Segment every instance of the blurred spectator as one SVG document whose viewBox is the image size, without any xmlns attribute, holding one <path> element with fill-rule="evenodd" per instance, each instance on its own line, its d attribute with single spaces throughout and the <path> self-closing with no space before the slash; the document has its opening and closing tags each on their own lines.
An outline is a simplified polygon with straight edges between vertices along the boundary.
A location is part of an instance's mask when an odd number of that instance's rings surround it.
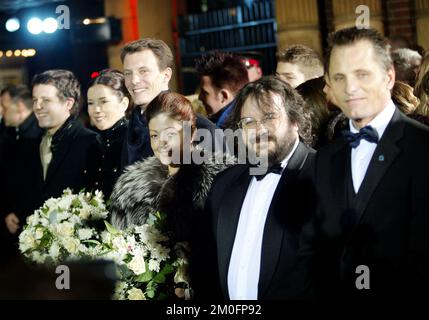
<svg viewBox="0 0 429 320">
<path fill-rule="evenodd" d="M 305 100 L 305 106 L 304 110 L 309 113 L 311 117 L 312 127 L 312 135 L 313 139 L 312 146 L 317 149 L 322 139 L 325 134 L 327 123 L 329 119 L 330 113 L 328 107 L 328 101 L 326 96 L 323 90 L 325 86 L 325 82 L 323 77 L 313 79 L 309 80 L 299 85 L 296 89 Z"/>
<path fill-rule="evenodd" d="M 391 93 L 392 95 L 392 99 L 396 106 L 401 111 L 405 114 L 409 114 L 413 113 L 416 109 L 419 103 L 419 99 L 414 96 L 412 87 L 404 82 L 400 81 L 396 81 Z"/>
<path fill-rule="evenodd" d="M 239 56 L 241 60 L 244 64 L 247 70 L 248 74 L 249 82 L 251 82 L 255 81 L 259 79 L 263 76 L 263 72 L 261 67 L 260 65 L 262 56 L 260 53 L 256 52 L 242 52 L 244 53 L 239 53 Z"/>
<path fill-rule="evenodd" d="M 421 63 L 422 57 L 417 51 L 406 48 L 402 48 L 392 51 L 392 57 L 393 61 L 396 75 L 396 80 L 401 81 L 408 84 L 413 87 L 415 84 L 417 74 Z"/>
<path fill-rule="evenodd" d="M 424 55 L 421 63 L 416 82 L 414 89 L 414 95 L 419 98 L 420 102 L 417 108 L 416 112 L 425 116 L 429 116 L 429 96 L 425 87 L 427 88 L 427 83 L 425 86 L 423 79 L 426 74 L 429 73 L 429 52 Z"/>
<path fill-rule="evenodd" d="M 203 56 L 196 60 L 196 70 L 200 77 L 201 89 L 199 99 L 203 102 L 210 120 L 216 124 L 220 128 L 225 128 L 227 119 L 234 109 L 236 100 L 235 99 L 241 88 L 249 82 L 248 74 L 245 67 L 238 57 L 229 53 L 221 52 L 213 52 Z"/>
<path fill-rule="evenodd" d="M 32 110 L 32 98 L 31 93 L 27 86 L 21 85 L 9 89 L 10 103 L 4 115 L 5 124 L 9 127 L 5 141 L 5 148 L 7 151 L 2 155 L 3 161 L 1 166 L 3 170 L 2 178 L 0 181 L 0 186 L 2 198 L 1 231 L 4 232 L 4 238 L 1 244 L 3 258 L 16 253 L 16 247 L 14 247 L 17 241 L 17 232 L 25 218 L 29 214 L 34 210 L 38 200 L 37 194 L 34 189 L 38 181 L 35 174 L 38 170 L 39 159 L 38 154 L 39 142 L 42 135 L 42 130 L 38 125 Z"/>
<path fill-rule="evenodd" d="M 290 84 L 294 88 L 306 81 L 323 76 L 324 70 L 322 61 L 319 55 L 312 49 L 303 45 L 292 45 L 283 50 L 279 51 L 277 54 L 277 64 L 276 75 L 280 77 L 284 81 Z"/>
</svg>

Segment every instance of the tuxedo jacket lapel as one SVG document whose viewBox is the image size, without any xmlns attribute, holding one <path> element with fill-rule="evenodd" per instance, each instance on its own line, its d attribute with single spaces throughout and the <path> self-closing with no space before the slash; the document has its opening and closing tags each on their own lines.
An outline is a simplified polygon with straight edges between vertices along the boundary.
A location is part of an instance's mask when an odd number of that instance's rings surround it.
<svg viewBox="0 0 429 320">
<path fill-rule="evenodd" d="M 223 202 L 220 206 L 217 229 L 217 245 L 219 270 L 221 282 L 221 286 L 225 296 L 229 297 L 227 284 L 228 270 L 231 256 L 237 228 L 242 205 L 244 201 L 248 188 L 252 178 L 249 174 L 249 167 L 245 166 L 238 168 L 242 171 L 238 179 L 227 188 L 224 195 Z"/>
<path fill-rule="evenodd" d="M 347 190 L 347 177 L 351 177 L 351 171 L 350 162 L 351 152 L 350 148 L 345 141 L 341 142 L 336 152 L 334 152 L 331 158 L 331 163 L 328 167 L 332 167 L 330 182 L 333 193 L 336 203 L 341 207 L 347 207 L 347 198 L 346 194 Z"/>
<path fill-rule="evenodd" d="M 272 200 L 268 213 L 265 225 L 262 243 L 261 264 L 258 288 L 258 298 L 262 299 L 269 287 L 277 267 L 281 248 L 283 244 L 283 237 L 288 219 L 287 216 L 291 214 L 296 214 L 296 212 L 287 212 L 288 201 L 290 196 L 296 196 L 294 191 L 295 181 L 298 174 L 308 155 L 308 149 L 300 142 L 297 148 L 289 161 L 287 166 L 284 170 Z"/>
<path fill-rule="evenodd" d="M 392 118 L 376 148 L 372 157 L 363 181 L 357 195 L 358 196 L 356 209 L 358 216 L 358 223 L 362 218 L 363 214 L 376 188 L 385 174 L 400 152 L 399 148 L 396 144 L 399 139 L 403 136 L 404 123 L 400 121 L 402 115 L 396 110 Z"/>
</svg>

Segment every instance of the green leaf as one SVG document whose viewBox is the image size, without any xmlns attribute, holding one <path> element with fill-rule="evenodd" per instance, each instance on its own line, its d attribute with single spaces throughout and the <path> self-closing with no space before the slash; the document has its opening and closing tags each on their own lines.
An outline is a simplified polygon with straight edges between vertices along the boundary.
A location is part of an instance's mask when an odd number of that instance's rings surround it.
<svg viewBox="0 0 429 320">
<path fill-rule="evenodd" d="M 92 198 L 89 202 L 92 206 L 96 207 L 100 206 L 99 205 L 98 201 L 94 198 Z"/>
<path fill-rule="evenodd" d="M 152 279 L 157 283 L 165 283 L 166 279 L 165 275 L 163 273 L 159 273 Z"/>
<path fill-rule="evenodd" d="M 106 221 L 104 221 L 107 231 L 114 235 L 118 235 L 120 232 L 109 223 Z"/>
<path fill-rule="evenodd" d="M 153 299 L 155 295 L 155 291 L 153 290 L 147 290 L 145 293 L 145 294 L 147 297 L 152 299 L 152 297 Z"/>
<path fill-rule="evenodd" d="M 136 281 L 145 283 L 151 281 L 154 276 L 154 272 L 149 270 L 144 273 L 138 276 L 136 280 Z"/>
<path fill-rule="evenodd" d="M 161 273 L 163 273 L 165 275 L 169 274 L 175 271 L 175 268 L 170 264 L 166 264 L 168 265 L 165 265 L 163 269 L 162 268 Z"/>
<path fill-rule="evenodd" d="M 82 208 L 82 205 L 79 199 L 77 198 L 76 198 L 72 200 L 71 207 L 74 208 Z"/>
<path fill-rule="evenodd" d="M 89 240 L 84 240 L 80 242 L 85 243 L 89 243 L 97 245 L 101 244 L 100 243 L 99 241 L 91 239 L 87 239 Z"/>
</svg>

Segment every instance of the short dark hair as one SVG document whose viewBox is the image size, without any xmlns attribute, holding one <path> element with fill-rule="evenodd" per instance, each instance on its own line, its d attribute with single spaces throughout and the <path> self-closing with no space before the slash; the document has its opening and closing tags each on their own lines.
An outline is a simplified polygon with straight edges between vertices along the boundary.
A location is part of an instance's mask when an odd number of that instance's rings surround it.
<svg viewBox="0 0 429 320">
<path fill-rule="evenodd" d="M 181 94 L 165 91 L 163 91 L 149 103 L 145 111 L 146 120 L 149 123 L 151 119 L 161 113 L 167 113 L 171 117 L 179 121 L 189 121 L 191 124 L 192 133 L 196 128 L 196 116 L 193 110 L 191 102 L 182 95 Z"/>
<path fill-rule="evenodd" d="M 9 85 L 5 87 L 0 91 L 0 96 L 1 96 L 6 93 L 10 93 L 10 91 L 16 86 L 12 85 Z"/>
<path fill-rule="evenodd" d="M 58 69 L 52 69 L 39 74 L 37 74 L 33 77 L 32 84 L 33 87 L 41 84 L 54 86 L 58 92 L 58 98 L 63 101 L 69 98 L 74 98 L 74 104 L 70 113 L 74 113 L 78 109 L 80 96 L 81 96 L 81 87 L 79 82 L 77 78 L 74 73 L 68 70 Z"/>
<path fill-rule="evenodd" d="M 88 85 L 88 89 L 98 84 L 103 85 L 111 89 L 116 96 L 121 100 L 125 97 L 127 97 L 129 101 L 128 107 L 125 113 L 127 117 L 130 117 L 133 107 L 132 98 L 130 94 L 125 85 L 125 79 L 124 75 L 121 71 L 114 69 L 104 69 L 99 72 L 98 76 L 91 79 Z"/>
<path fill-rule="evenodd" d="M 260 109 L 272 108 L 273 104 L 271 94 L 275 94 L 281 97 L 285 110 L 290 122 L 298 126 L 299 134 L 303 142 L 308 145 L 312 143 L 310 114 L 305 111 L 305 103 L 303 99 L 296 90 L 292 88 L 289 84 L 274 76 L 265 76 L 258 80 L 247 84 L 240 92 L 237 98 L 236 105 L 229 119 L 229 123 L 237 128 L 239 122 L 241 117 L 241 113 L 244 103 L 249 97 L 253 97 L 257 102 Z"/>
<path fill-rule="evenodd" d="M 217 52 L 212 52 L 201 57 L 196 60 L 196 69 L 199 76 L 209 76 L 214 86 L 220 90 L 225 88 L 231 90 L 235 95 L 243 86 L 249 82 L 247 70 L 244 64 L 239 57 L 230 53 L 215 51 Z"/>
<path fill-rule="evenodd" d="M 125 85 L 125 80 L 124 75 L 121 71 L 113 69 L 105 69 L 100 71 L 98 76 L 91 79 L 88 85 L 88 89 L 89 88 L 98 84 L 103 85 L 112 89 L 117 96 L 121 99 L 126 96 L 131 102 L 131 96 Z"/>
<path fill-rule="evenodd" d="M 298 44 L 294 44 L 285 48 L 284 50 L 277 52 L 277 61 L 280 62 L 295 64 L 299 66 L 306 79 L 311 79 L 323 75 L 323 63 L 318 53 L 309 47 L 302 45 Z"/>
<path fill-rule="evenodd" d="M 346 46 L 354 44 L 359 41 L 367 41 L 371 43 L 383 69 L 386 71 L 393 68 L 392 58 L 390 52 L 390 45 L 387 39 L 376 30 L 372 28 L 366 28 L 360 29 L 356 27 L 352 27 L 348 28 L 342 29 L 330 34 L 328 38 L 328 45 L 326 57 L 326 65 L 325 69 L 327 74 L 329 73 L 330 59 L 333 48 L 339 46 Z"/>
<path fill-rule="evenodd" d="M 13 103 L 21 102 L 24 104 L 27 109 L 32 110 L 33 103 L 32 102 L 32 96 L 31 92 L 27 86 L 25 85 L 19 85 L 17 86 L 11 87 L 9 91 L 10 96 Z"/>
<path fill-rule="evenodd" d="M 173 54 L 169 46 L 163 41 L 159 39 L 149 38 L 144 38 L 128 43 L 122 48 L 121 53 L 121 60 L 123 64 L 126 55 L 146 50 L 151 50 L 157 59 L 159 69 L 162 71 L 169 67 L 169 68 L 173 69 L 173 63 L 174 61 Z"/>
</svg>

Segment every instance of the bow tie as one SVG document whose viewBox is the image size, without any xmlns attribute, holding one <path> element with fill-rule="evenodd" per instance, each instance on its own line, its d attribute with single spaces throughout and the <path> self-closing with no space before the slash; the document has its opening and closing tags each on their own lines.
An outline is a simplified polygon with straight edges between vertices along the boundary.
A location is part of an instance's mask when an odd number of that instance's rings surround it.
<svg viewBox="0 0 429 320">
<path fill-rule="evenodd" d="M 372 143 L 377 143 L 379 139 L 377 131 L 371 126 L 366 126 L 362 128 L 356 133 L 352 133 L 352 132 L 348 130 L 344 130 L 342 133 L 344 138 L 349 144 L 352 148 L 355 148 L 359 146 L 361 139 L 364 139 Z"/>
<path fill-rule="evenodd" d="M 276 164 L 268 168 L 265 174 L 257 175 L 255 175 L 255 178 L 259 181 L 263 179 L 264 177 L 270 173 L 278 174 L 281 175 L 283 170 L 283 169 L 280 162 L 279 164 Z"/>
</svg>

